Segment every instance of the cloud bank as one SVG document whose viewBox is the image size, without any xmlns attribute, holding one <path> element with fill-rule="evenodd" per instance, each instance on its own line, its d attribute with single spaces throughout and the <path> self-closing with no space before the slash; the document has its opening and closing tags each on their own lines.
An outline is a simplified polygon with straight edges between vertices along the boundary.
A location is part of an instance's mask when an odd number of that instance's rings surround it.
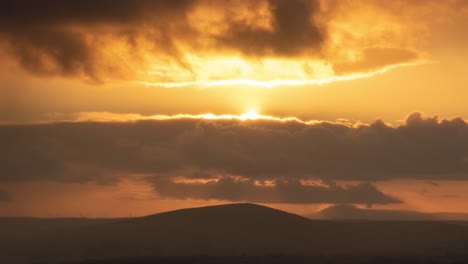
<svg viewBox="0 0 468 264">
<path fill-rule="evenodd" d="M 369 125 L 351 126 L 328 122 L 304 123 L 294 120 L 216 120 L 181 118 L 124 122 L 75 122 L 29 125 L 0 125 L 0 172 L 0 182 L 48 180 L 66 182 L 96 182 L 104 184 L 111 184 L 125 177 L 138 176 L 152 183 L 161 196 L 187 198 L 268 201 L 272 202 L 309 203 L 324 202 L 389 203 L 399 201 L 381 193 L 367 182 L 397 179 L 438 180 L 468 180 L 468 126 L 461 118 L 440 121 L 435 117 L 425 117 L 418 112 L 408 117 L 404 126 L 392 127 L 379 120 Z M 362 182 L 351 187 L 335 186 L 337 181 Z M 318 185 L 306 184 L 310 180 L 322 182 Z M 219 192 L 222 188 L 231 190 Z"/>
<path fill-rule="evenodd" d="M 344 204 L 348 203 L 355 204 L 384 204 L 401 203 L 401 201 L 385 194 L 381 192 L 371 184 L 365 183 L 343 187 L 334 185 L 324 186 L 305 185 L 296 180 L 286 180 L 278 179 L 272 182 L 271 186 L 259 184 L 251 180 L 238 180 L 227 178 L 222 178 L 217 181 L 213 181 L 205 183 L 179 183 L 164 179 L 155 178 L 153 182 L 155 188 L 159 195 L 166 198 L 185 199 L 198 199 L 209 200 L 211 199 L 224 200 L 235 202 L 248 201 L 258 203 L 273 203 L 306 204 L 323 203 Z"/>
</svg>

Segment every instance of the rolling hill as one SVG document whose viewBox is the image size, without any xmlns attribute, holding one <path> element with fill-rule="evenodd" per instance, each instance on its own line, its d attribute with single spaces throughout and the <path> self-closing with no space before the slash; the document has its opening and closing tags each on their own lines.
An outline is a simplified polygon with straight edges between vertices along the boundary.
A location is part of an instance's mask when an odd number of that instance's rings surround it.
<svg viewBox="0 0 468 264">
<path fill-rule="evenodd" d="M 5 250 L 0 253 L 0 259 L 8 260 L 8 263 L 31 261 L 49 263 L 68 261 L 80 261 L 84 259 L 103 259 L 163 256 L 350 256 L 441 256 L 466 254 L 468 247 L 468 227 L 454 223 L 405 221 L 333 221 L 311 220 L 301 216 L 254 204 L 229 204 L 223 205 L 179 210 L 142 217 L 115 221 L 93 222 L 88 225 L 83 225 L 36 231 L 34 236 L 3 245 Z M 5 238 L 14 241 L 14 231 L 11 236 Z"/>
</svg>

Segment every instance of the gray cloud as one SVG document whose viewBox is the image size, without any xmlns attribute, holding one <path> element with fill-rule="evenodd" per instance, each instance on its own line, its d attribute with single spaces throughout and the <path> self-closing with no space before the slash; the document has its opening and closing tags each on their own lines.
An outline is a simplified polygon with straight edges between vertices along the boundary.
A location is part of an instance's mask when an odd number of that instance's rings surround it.
<svg viewBox="0 0 468 264">
<path fill-rule="evenodd" d="M 418 54 L 403 47 L 383 49 L 369 47 L 363 51 L 363 59 L 351 63 L 334 61 L 333 54 L 327 54 L 330 31 L 329 24 L 335 19 L 333 10 L 347 9 L 338 3 L 329 2 L 325 11 L 320 0 L 263 0 L 243 2 L 233 1 L 187 0 L 172 1 L 158 0 L 144 0 L 138 1 L 124 0 L 76 1 L 72 2 L 49 0 L 40 1 L 26 0 L 6 0 L 0 2 L 0 43 L 7 43 L 8 52 L 27 71 L 39 75 L 85 76 L 92 81 L 101 81 L 107 78 L 131 78 L 132 74 L 138 74 L 130 65 L 141 62 L 140 54 L 151 54 L 163 58 L 164 65 L 177 65 L 193 74 L 193 67 L 185 58 L 187 54 L 204 54 L 213 52 L 237 56 L 244 55 L 249 58 L 276 58 L 280 57 L 313 59 L 318 58 L 332 64 L 339 75 L 359 71 L 370 71 L 393 64 L 412 61 L 418 58 Z M 210 32 L 205 28 L 198 28 L 189 17 L 199 7 L 216 7 L 210 10 L 222 18 L 214 26 L 224 25 L 215 32 Z M 259 27 L 251 23 L 245 18 L 239 18 L 239 12 L 256 10 L 258 3 L 267 3 L 271 28 Z M 105 45 L 109 42 L 131 47 L 131 54 L 121 51 L 114 53 Z M 130 63 L 120 59 L 123 54 L 135 60 Z M 165 81 L 173 80 L 171 74 L 166 74 L 160 78 Z M 138 41 L 144 39 L 144 46 Z"/>
<path fill-rule="evenodd" d="M 236 190 L 246 190 L 252 193 L 265 193 L 262 199 L 274 201 L 283 192 L 291 194 L 287 202 L 308 202 L 338 199 L 365 200 L 349 193 L 357 187 L 346 189 L 327 189 L 295 184 L 301 180 L 317 180 L 332 185 L 336 181 L 349 181 L 368 182 L 394 179 L 447 180 L 468 180 L 468 126 L 462 119 L 444 120 L 440 122 L 435 118 L 425 118 L 418 112 L 408 117 L 406 124 L 398 127 L 390 127 L 379 121 L 367 126 L 353 127 L 326 122 L 310 125 L 297 122 L 216 120 L 175 119 L 162 121 L 146 121 L 111 123 L 82 122 L 27 125 L 0 125 L 0 182 L 48 180 L 67 182 L 83 182 L 92 181 L 104 184 L 111 184 L 130 174 L 137 174 L 154 183 L 160 193 L 170 196 L 181 195 L 179 191 L 193 186 L 194 196 L 206 191 L 206 197 L 216 196 L 213 191 L 227 185 Z M 203 179 L 220 179 L 242 177 L 247 183 L 224 181 L 199 186 L 178 184 L 172 179 L 183 178 L 192 180 Z M 369 203 L 385 203 L 387 198 L 366 185 L 368 187 Z M 265 189 L 252 185 L 256 181 L 268 180 L 280 184 L 274 189 Z M 157 185 L 168 187 L 165 194 Z M 235 200 L 235 196 L 226 195 L 224 199 Z M 237 199 L 250 199 L 250 193 Z"/>
<path fill-rule="evenodd" d="M 207 200 L 214 199 L 236 202 L 246 201 L 260 203 L 284 203 L 299 204 L 322 203 L 329 203 L 340 204 L 344 203 L 361 204 L 379 204 L 402 203 L 397 199 L 384 194 L 369 183 L 364 183 L 352 186 L 342 187 L 334 185 L 326 186 L 318 186 L 304 185 L 300 182 L 296 180 L 274 180 L 275 186 L 268 186 L 256 185 L 254 181 L 250 180 L 239 181 L 229 178 L 222 178 L 216 182 L 200 183 L 178 183 L 165 179 L 155 178 L 153 182 L 158 193 L 161 197 L 183 199 L 203 199 Z"/>
<path fill-rule="evenodd" d="M 195 0 L 168 1 L 160 0 L 144 0 L 140 1 L 120 0 L 83 1 L 71 2 L 48 0 L 39 2 L 28 0 L 8 0 L 0 2 L 0 39 L 9 43 L 12 53 L 23 67 L 30 72 L 42 75 L 74 75 L 83 74 L 93 80 L 99 80 L 103 66 L 99 62 L 97 56 L 100 52 L 101 39 L 107 35 L 118 36 L 132 45 L 137 45 L 135 39 L 140 36 L 155 44 L 151 51 L 161 51 L 170 56 L 183 67 L 190 69 L 175 42 L 183 42 L 195 49 L 200 50 L 196 43 L 196 38 L 203 36 L 205 32 L 197 32 L 187 21 L 188 12 L 194 7 L 201 5 L 214 5 L 223 9 L 233 8 L 239 3 L 213 3 L 209 1 Z M 246 54 L 259 56 L 270 55 L 294 55 L 306 48 L 317 48 L 324 39 L 319 29 L 310 22 L 310 16 L 319 9 L 315 0 L 304 1 L 300 0 L 289 1 L 281 0 L 271 0 L 269 3 L 273 18 L 273 31 L 261 31 L 239 21 L 229 25 L 229 29 L 211 37 L 218 49 L 228 47 Z"/>
<path fill-rule="evenodd" d="M 324 34 L 325 29 L 320 28 L 311 22 L 314 15 L 320 11 L 318 1 L 296 0 L 291 0 L 287 1 L 281 0 L 269 0 L 270 11 L 272 15 L 272 30 L 251 28 L 246 25 L 235 23 L 230 23 L 230 26 L 226 33 L 218 38 L 222 43 L 240 50 L 247 54 L 256 56 L 271 55 L 288 56 L 295 55 L 314 48 L 316 52 L 320 50 L 320 45 L 324 42 L 325 38 Z"/>
<path fill-rule="evenodd" d="M 39 2 L 31 0 L 6 0 L 1 2 L 0 21 L 0 25 L 5 28 L 14 26 L 22 28 L 28 28 L 50 26 L 56 26 L 62 24 L 74 25 L 77 24 L 117 24 L 124 25 L 134 23 L 146 19 L 155 13 L 159 13 L 162 16 L 173 16 L 179 13 L 183 13 L 195 0 L 166 1 L 162 0 L 141 0 L 136 2 L 128 0 L 102 0 L 96 1 L 86 0 L 74 2 L 70 2 L 51 0 L 46 0 Z"/>
<path fill-rule="evenodd" d="M 146 0 L 136 1 L 124 0 L 76 1 L 72 2 L 48 0 L 42 1 L 21 0 L 17 1 L 7 0 L 0 2 L 0 39 L 9 43 L 13 54 L 24 68 L 32 73 L 44 75 L 56 74 L 63 75 L 72 75 L 83 74 L 94 80 L 99 80 L 98 72 L 103 69 L 97 69 L 99 64 L 96 58 L 101 44 L 99 40 L 104 36 L 111 34 L 126 39 L 131 45 L 145 23 L 152 25 L 150 32 L 145 32 L 148 38 L 154 41 L 154 46 L 167 53 L 176 56 L 176 52 L 172 40 L 173 26 L 169 27 L 169 22 L 173 25 L 180 23 L 184 24 L 186 11 L 197 1 L 191 0 L 170 1 L 156 0 Z"/>
<path fill-rule="evenodd" d="M 100 178 L 110 181 L 118 173 L 130 173 L 172 175 L 194 177 L 193 171 L 212 174 L 237 175 L 251 179 L 263 179 L 292 178 L 303 179 L 377 181 L 397 178 L 429 180 L 466 180 L 468 169 L 468 125 L 461 119 L 439 121 L 435 118 L 425 118 L 416 113 L 408 117 L 406 124 L 398 127 L 389 127 L 379 120 L 368 126 L 352 127 L 326 122 L 310 125 L 295 122 L 215 120 L 201 120 L 179 119 L 160 121 L 146 121 L 114 123 L 96 123 L 88 122 L 29 125 L 0 125 L 0 142 L 2 146 L 0 153 L 0 181 L 12 181 L 38 179 L 85 180 Z"/>
</svg>

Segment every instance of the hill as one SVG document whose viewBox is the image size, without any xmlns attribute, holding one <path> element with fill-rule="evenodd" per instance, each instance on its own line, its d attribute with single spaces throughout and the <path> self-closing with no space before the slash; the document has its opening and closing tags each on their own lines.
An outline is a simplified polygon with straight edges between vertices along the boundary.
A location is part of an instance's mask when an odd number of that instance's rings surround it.
<svg viewBox="0 0 468 264">
<path fill-rule="evenodd" d="M 359 220 L 382 221 L 468 221 L 468 214 L 458 213 L 425 213 L 413 211 L 393 210 L 365 209 L 359 208 L 353 205 L 334 205 L 314 213 L 306 215 L 304 216 L 308 218 L 318 220 Z"/>
<path fill-rule="evenodd" d="M 34 237 L 8 245 L 0 255 L 10 263 L 14 261 L 51 263 L 65 261 L 79 261 L 85 259 L 100 259 L 133 258 L 161 256 L 347 256 L 351 257 L 364 256 L 440 256 L 465 254 L 468 249 L 468 226 L 451 223 L 433 222 L 337 221 L 318 221 L 263 206 L 251 204 L 231 204 L 179 210 L 144 217 L 107 222 L 94 223 L 66 228 L 48 229 L 42 233 L 38 231 Z"/>
</svg>

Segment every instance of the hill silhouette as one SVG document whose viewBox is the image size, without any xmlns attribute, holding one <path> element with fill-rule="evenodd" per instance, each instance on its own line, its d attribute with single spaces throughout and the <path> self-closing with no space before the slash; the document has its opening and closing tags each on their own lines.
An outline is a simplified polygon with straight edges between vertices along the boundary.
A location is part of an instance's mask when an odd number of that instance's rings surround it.
<svg viewBox="0 0 468 264">
<path fill-rule="evenodd" d="M 305 215 L 307 218 L 319 220 L 361 220 L 384 221 L 464 221 L 468 220 L 468 214 L 458 213 L 425 213 L 414 211 L 392 210 L 366 209 L 359 208 L 354 205 L 343 204 L 345 205 L 333 205 L 315 213 Z"/>
<path fill-rule="evenodd" d="M 267 207 L 251 204 L 230 204 L 224 205 L 179 210 L 142 217 L 115 221 L 93 222 L 85 226 L 60 227 L 54 230 L 37 231 L 34 237 L 14 243 L 9 243 L 1 255 L 11 263 L 15 261 L 53 263 L 55 261 L 79 261 L 85 259 L 100 259 L 133 258 L 163 256 L 347 256 L 351 257 L 364 256 L 402 256 L 423 257 L 455 255 L 465 255 L 468 249 L 468 227 L 457 223 L 386 221 L 318 221 Z"/>
<path fill-rule="evenodd" d="M 247 204 L 234 204 L 196 208 L 178 210 L 124 221 L 106 225 L 93 226 L 86 230 L 89 236 L 88 240 L 94 241 L 96 250 L 90 255 L 101 254 L 109 256 L 114 254 L 113 250 L 106 252 L 97 246 L 103 244 L 112 245 L 113 249 L 118 248 L 123 255 L 145 255 L 152 254 L 169 256 L 178 255 L 259 255 L 281 253 L 286 249 L 288 254 L 299 254 L 295 249 L 301 246 L 294 243 L 301 241 L 302 231 L 298 227 L 309 226 L 310 220 L 304 217 L 259 205 Z M 133 248 L 120 241 L 130 241 L 140 246 Z M 90 241 L 83 245 L 88 248 Z"/>
</svg>

